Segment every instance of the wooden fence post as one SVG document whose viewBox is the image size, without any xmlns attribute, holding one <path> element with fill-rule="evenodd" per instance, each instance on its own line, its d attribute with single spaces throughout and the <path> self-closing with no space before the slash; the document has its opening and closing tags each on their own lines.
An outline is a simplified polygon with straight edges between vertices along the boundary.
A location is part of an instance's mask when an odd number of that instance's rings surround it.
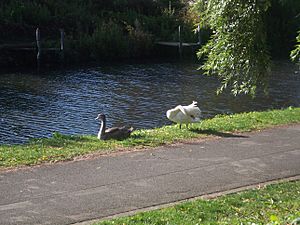
<svg viewBox="0 0 300 225">
<path fill-rule="evenodd" d="M 40 34 L 40 30 L 38 27 L 36 30 L 36 38 L 37 54 L 37 62 L 39 68 L 41 56 L 41 49 Z"/>
<path fill-rule="evenodd" d="M 182 47 L 181 32 L 181 28 L 180 24 L 178 28 L 178 32 L 179 36 L 178 34 L 179 40 L 179 55 L 181 59 L 182 56 Z"/>
<path fill-rule="evenodd" d="M 202 42 L 201 37 L 201 31 L 200 33 L 201 29 L 200 31 L 200 26 L 199 24 L 197 28 L 198 36 L 198 43 L 200 46 Z"/>
<path fill-rule="evenodd" d="M 61 57 L 61 60 L 64 61 L 64 29 L 60 29 L 60 49 L 61 55 L 60 53 Z"/>
</svg>

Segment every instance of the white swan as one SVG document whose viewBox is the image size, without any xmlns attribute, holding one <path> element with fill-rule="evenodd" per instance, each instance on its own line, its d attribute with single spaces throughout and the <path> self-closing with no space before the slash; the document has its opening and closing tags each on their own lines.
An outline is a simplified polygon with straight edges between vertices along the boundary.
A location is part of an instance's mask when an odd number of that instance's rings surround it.
<svg viewBox="0 0 300 225">
<path fill-rule="evenodd" d="M 200 121 L 201 111 L 197 105 L 197 101 L 193 101 L 193 103 L 187 106 L 185 106 L 179 105 L 174 108 L 167 111 L 166 114 L 167 118 L 172 121 L 176 123 L 179 123 L 179 127 L 181 130 L 181 124 L 186 124 L 187 128 L 189 123 L 199 122 Z"/>
</svg>

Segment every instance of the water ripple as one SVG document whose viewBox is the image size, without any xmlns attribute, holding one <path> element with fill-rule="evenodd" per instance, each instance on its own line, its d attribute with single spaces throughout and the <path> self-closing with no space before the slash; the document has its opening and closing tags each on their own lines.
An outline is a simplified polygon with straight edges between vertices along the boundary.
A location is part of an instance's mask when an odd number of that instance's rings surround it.
<svg viewBox="0 0 300 225">
<path fill-rule="evenodd" d="M 111 65 L 63 71 L 44 72 L 38 75 L 34 73 L 26 73 L 4 74 L 0 75 L 0 144 L 11 144 L 24 143 L 31 138 L 44 137 L 49 137 L 56 131 L 66 134 L 92 134 L 96 135 L 99 127 L 99 122 L 93 120 L 99 112 L 107 114 L 108 126 L 129 125 L 138 129 L 158 127 L 170 123 L 165 116 L 166 110 L 179 104 L 190 104 L 193 100 L 197 100 L 203 113 L 203 118 L 208 118 L 218 114 L 277 108 L 300 105 L 300 77 L 294 72 L 298 69 L 288 62 L 279 62 L 274 65 L 270 86 L 269 96 L 260 95 L 255 99 L 245 96 L 235 98 L 227 94 L 216 96 L 215 90 L 219 82 L 214 78 L 202 76 L 197 70 L 198 64 L 177 64 L 167 63 L 145 64 L 125 64 Z"/>
</svg>

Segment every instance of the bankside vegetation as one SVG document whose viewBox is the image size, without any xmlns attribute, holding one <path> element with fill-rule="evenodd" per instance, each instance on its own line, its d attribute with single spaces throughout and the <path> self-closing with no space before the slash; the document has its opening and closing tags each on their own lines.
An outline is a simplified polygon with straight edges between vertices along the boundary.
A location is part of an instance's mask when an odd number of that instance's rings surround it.
<svg viewBox="0 0 300 225">
<path fill-rule="evenodd" d="M 296 123 L 300 123 L 300 108 L 290 108 L 283 110 L 272 110 L 264 112 L 253 112 L 230 115 L 224 115 L 205 120 L 200 123 L 194 123 L 190 129 L 179 129 L 176 125 L 166 126 L 160 128 L 145 130 L 138 130 L 133 132 L 130 138 L 122 141 L 117 141 L 113 140 L 107 141 L 99 141 L 96 136 L 69 136 L 58 133 L 54 133 L 52 138 L 38 139 L 34 139 L 27 144 L 17 145 L 0 145 L 0 168 L 14 167 L 24 165 L 33 165 L 48 162 L 52 162 L 75 159 L 75 157 L 91 153 L 104 154 L 122 150 L 129 150 L 133 148 L 145 148 L 158 146 L 171 143 L 189 140 L 196 138 L 204 138 L 210 136 L 230 136 L 232 132 L 243 132 L 262 129 L 279 125 Z"/>
<path fill-rule="evenodd" d="M 216 224 L 247 225 L 245 224 L 258 225 L 265 224 L 272 225 L 287 224 L 294 225 L 299 224 L 300 212 L 300 181 L 293 181 L 284 183 L 276 184 L 260 187 L 256 189 L 228 195 L 222 196 L 214 199 L 189 201 L 170 207 L 158 210 L 140 213 L 133 216 L 95 223 L 94 225 L 124 224 L 128 225 L 135 224 L 194 224 L 199 224 L 203 225 Z"/>
<path fill-rule="evenodd" d="M 77 61 L 82 62 L 92 60 L 117 60 L 129 58 L 136 58 L 147 57 L 153 53 L 154 49 L 154 41 L 178 41 L 178 36 L 177 29 L 180 24 L 183 30 L 182 34 L 184 40 L 188 41 L 195 38 L 193 31 L 193 25 L 189 17 L 187 1 L 175 0 L 160 0 L 156 1 L 150 0 L 115 0 L 111 1 L 103 0 L 69 0 L 65 1 L 55 0 L 34 0 L 30 1 L 16 0 L 0 0 L 0 43 L 17 42 L 31 42 L 35 40 L 35 30 L 38 26 L 41 31 L 42 45 L 50 47 L 59 46 L 59 29 L 63 28 L 65 32 L 66 50 L 66 60 Z"/>
<path fill-rule="evenodd" d="M 297 39 L 296 37 L 297 43 L 294 50 L 292 50 L 290 56 L 292 60 L 296 62 L 298 61 L 300 64 L 300 30 L 298 33 Z"/>
</svg>

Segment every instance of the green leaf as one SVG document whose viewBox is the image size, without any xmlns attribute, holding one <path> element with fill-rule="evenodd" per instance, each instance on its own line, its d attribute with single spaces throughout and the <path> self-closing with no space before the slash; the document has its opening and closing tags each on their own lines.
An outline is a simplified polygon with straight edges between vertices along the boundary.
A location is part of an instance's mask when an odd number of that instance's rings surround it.
<svg viewBox="0 0 300 225">
<path fill-rule="evenodd" d="M 275 215 L 271 215 L 270 217 L 270 221 L 273 222 L 278 222 L 279 221 L 277 216 Z"/>
</svg>

